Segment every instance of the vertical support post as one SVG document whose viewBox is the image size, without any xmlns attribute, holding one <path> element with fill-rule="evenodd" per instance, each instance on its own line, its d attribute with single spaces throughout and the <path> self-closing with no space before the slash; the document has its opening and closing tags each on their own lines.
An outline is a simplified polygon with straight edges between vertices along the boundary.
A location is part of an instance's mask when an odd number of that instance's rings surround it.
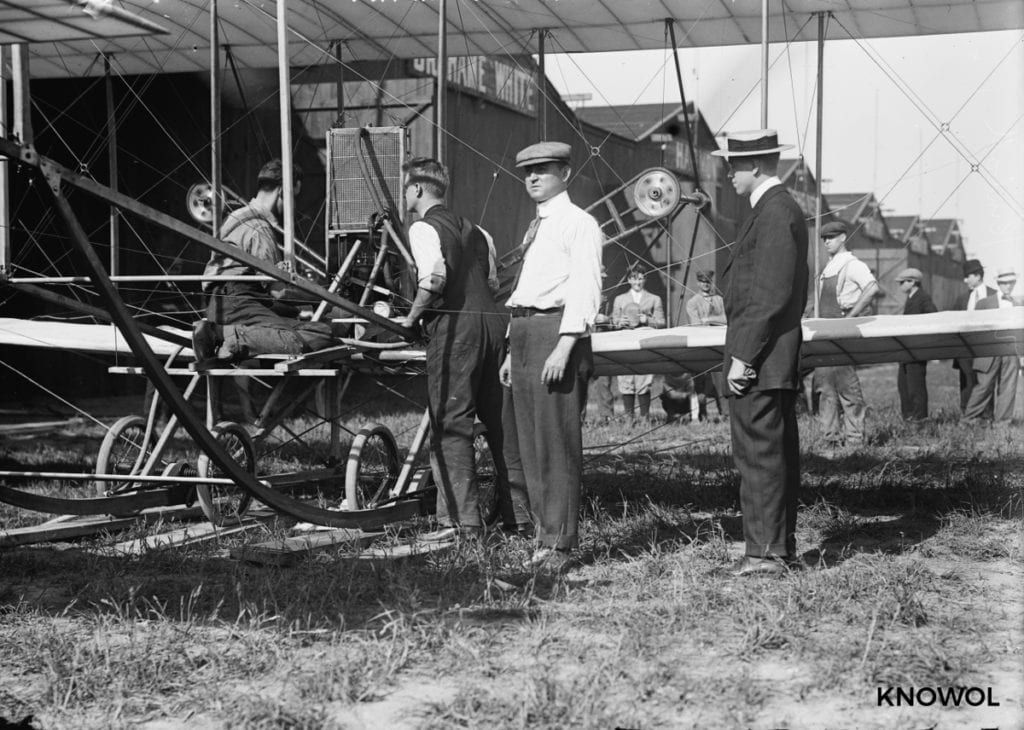
<svg viewBox="0 0 1024 730">
<path fill-rule="evenodd" d="M 0 155 L 0 279 L 11 273 L 10 268 L 11 255 L 10 244 L 9 169 L 8 158 Z M 5 138 L 9 137 L 9 126 L 6 96 L 6 68 L 5 64 L 8 46 L 0 44 L 0 137 Z"/>
<path fill-rule="evenodd" d="M 211 183 L 213 194 L 211 228 L 214 236 L 219 236 L 223 213 L 223 206 L 221 164 L 221 79 L 218 0 L 211 0 L 210 5 L 210 99 Z"/>
<path fill-rule="evenodd" d="M 345 123 L 344 119 L 345 115 L 344 87 L 345 79 L 345 68 L 342 60 L 343 48 L 343 43 L 339 39 L 332 42 L 332 56 L 336 60 L 338 73 L 336 84 L 336 90 L 337 98 L 336 102 L 337 108 L 337 118 L 334 126 L 339 127 L 343 127 Z"/>
<path fill-rule="evenodd" d="M 538 29 L 538 65 L 536 83 L 538 107 L 538 127 L 537 134 L 538 140 L 545 140 L 547 136 L 546 111 L 547 113 L 546 94 L 546 54 L 545 41 L 547 32 L 546 29 Z"/>
<path fill-rule="evenodd" d="M 768 129 L 768 82 L 769 60 L 768 17 L 768 0 L 762 0 L 761 35 L 761 129 Z"/>
<path fill-rule="evenodd" d="M 445 150 L 447 75 L 448 58 L 447 39 L 447 0 L 439 0 L 438 11 L 438 39 L 437 62 L 435 85 L 435 131 L 436 135 L 435 150 L 435 156 L 438 161 L 445 163 Z"/>
<path fill-rule="evenodd" d="M 111 190 L 118 192 L 118 164 L 116 114 L 114 103 L 113 84 L 110 69 L 110 57 L 105 55 L 104 60 L 105 95 L 106 99 L 107 121 L 107 141 L 109 174 L 108 183 Z M 109 270 L 111 276 L 116 276 L 120 273 L 119 220 L 119 209 L 114 204 L 109 207 L 109 241 L 110 245 L 109 260 Z"/>
<path fill-rule="evenodd" d="M 31 102 L 29 78 L 29 56 L 27 43 L 11 45 L 11 59 L 13 90 L 13 134 L 22 144 L 31 145 L 34 141 L 33 132 L 31 122 Z"/>
<path fill-rule="evenodd" d="M 811 289 L 813 293 L 813 309 L 815 318 L 820 316 L 817 286 L 818 277 L 820 270 L 820 241 L 822 210 L 822 173 L 823 127 L 824 57 L 825 13 L 818 12 L 817 66 L 816 117 L 815 174 L 816 185 L 815 206 L 815 235 L 813 245 L 813 255 L 814 269 L 811 274 L 814 285 Z"/>
<path fill-rule="evenodd" d="M 287 43 L 287 0 L 277 0 L 277 35 L 279 76 L 280 132 L 283 190 L 283 199 L 284 259 L 295 271 L 294 228 L 294 192 L 290 85 L 290 70 Z"/>
</svg>

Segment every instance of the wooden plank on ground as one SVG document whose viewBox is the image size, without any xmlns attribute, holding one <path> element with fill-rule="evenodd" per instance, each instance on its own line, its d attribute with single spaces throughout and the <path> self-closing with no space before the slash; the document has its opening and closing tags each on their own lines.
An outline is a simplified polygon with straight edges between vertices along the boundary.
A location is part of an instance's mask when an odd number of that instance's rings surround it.
<svg viewBox="0 0 1024 730">
<path fill-rule="evenodd" d="M 138 523 L 150 524 L 163 520 L 193 519 L 202 515 L 202 511 L 197 507 L 178 507 L 150 509 L 128 517 L 92 516 L 85 516 L 58 522 L 54 520 L 38 525 L 4 530 L 0 530 L 0 547 L 8 547 L 81 538 L 130 528 Z"/>
<path fill-rule="evenodd" d="M 268 541 L 252 545 L 241 546 L 230 550 L 231 558 L 268 565 L 286 565 L 309 553 L 338 546 L 361 547 L 382 536 L 384 532 L 365 532 L 357 529 L 342 528 Z"/>
<path fill-rule="evenodd" d="M 242 533 L 258 528 L 277 519 L 278 515 L 274 513 L 269 513 L 245 517 L 239 525 L 218 527 L 209 522 L 203 522 L 186 526 L 170 531 L 119 543 L 109 547 L 102 548 L 102 552 L 111 552 L 124 555 L 137 555 L 166 548 L 181 547 Z"/>
<path fill-rule="evenodd" d="M 436 543 L 411 542 L 394 545 L 386 545 L 365 549 L 352 557 L 362 560 L 389 560 L 419 556 L 454 547 L 456 543 L 453 539 L 452 541 Z"/>
</svg>

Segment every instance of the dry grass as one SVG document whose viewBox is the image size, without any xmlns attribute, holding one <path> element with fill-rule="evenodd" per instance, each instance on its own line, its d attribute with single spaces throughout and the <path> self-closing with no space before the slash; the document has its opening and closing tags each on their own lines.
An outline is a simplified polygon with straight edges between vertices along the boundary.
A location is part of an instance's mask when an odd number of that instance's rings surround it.
<svg viewBox="0 0 1024 730">
<path fill-rule="evenodd" d="M 729 457 L 727 424 L 671 425 L 651 432 L 618 423 L 589 430 L 580 568 L 557 580 L 523 568 L 529 550 L 518 541 L 499 540 L 400 561 L 353 561 L 343 549 L 317 553 L 287 568 L 248 565 L 226 558 L 226 546 L 282 533 L 284 526 L 268 526 L 260 535 L 125 558 L 87 549 L 104 542 L 0 551 L 0 717 L 35 715 L 40 728 L 165 727 L 296 728 L 420 727 L 431 728 L 808 728 L 1021 726 L 1022 601 L 1019 590 L 1024 485 L 1020 429 L 964 429 L 952 418 L 950 373 L 933 365 L 933 398 L 941 417 L 922 426 L 906 426 L 894 416 L 892 367 L 865 371 L 872 444 L 857 453 L 820 458 L 815 424 L 801 419 L 805 458 L 798 540 L 809 568 L 781 580 L 732 581 L 723 572 L 739 548 L 738 484 Z M 1001 708 L 896 710 L 876 707 L 877 686 L 992 686 Z M 87 466 L 96 433 L 84 427 L 45 444 L 11 441 L 0 446 L 0 463 Z M 0 516 L 9 525 L 31 518 L 8 508 Z M 387 416 L 404 431 L 416 415 Z M 418 523 L 389 538 L 403 539 Z"/>
</svg>

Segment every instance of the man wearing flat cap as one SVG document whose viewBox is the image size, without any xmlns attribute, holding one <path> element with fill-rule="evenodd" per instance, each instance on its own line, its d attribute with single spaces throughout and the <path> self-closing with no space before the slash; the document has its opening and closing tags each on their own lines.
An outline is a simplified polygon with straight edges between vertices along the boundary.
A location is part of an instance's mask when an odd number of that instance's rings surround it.
<svg viewBox="0 0 1024 730">
<path fill-rule="evenodd" d="M 866 264 L 855 257 L 846 247 L 849 230 L 845 221 L 832 221 L 822 225 L 820 234 L 829 258 L 818 279 L 818 316 L 822 318 L 838 318 L 857 317 L 867 309 L 878 290 L 877 281 Z M 814 389 L 820 393 L 819 414 L 826 443 L 831 447 L 851 446 L 858 447 L 864 443 L 866 406 L 855 367 L 850 365 L 815 368 L 814 374 Z"/>
<path fill-rule="evenodd" d="M 906 420 L 923 420 L 928 418 L 928 397 L 926 379 L 927 361 L 899 363 L 897 383 L 901 406 L 902 417 Z M 915 268 L 906 268 L 895 279 L 906 297 L 903 315 L 934 313 L 937 309 L 931 297 L 922 287 L 922 272 Z"/>
<path fill-rule="evenodd" d="M 974 311 L 981 300 L 997 294 L 996 290 L 984 284 L 984 269 L 980 261 L 976 259 L 969 259 L 963 263 L 963 280 L 969 289 L 956 299 L 953 309 L 958 310 Z M 974 370 L 972 358 L 958 358 L 953 361 L 953 367 L 959 371 L 960 403 L 961 412 L 965 414 L 971 394 L 977 382 Z"/>
<path fill-rule="evenodd" d="M 992 418 L 997 422 L 1009 423 L 1013 419 L 1020 363 L 1017 355 L 996 357 L 973 358 L 972 365 L 976 382 L 969 398 L 963 417 L 969 421 Z M 998 293 L 977 301 L 976 310 L 1007 309 L 1022 305 L 1011 296 L 1016 283 L 1016 272 L 1011 268 L 999 270 L 997 277 Z"/>
<path fill-rule="evenodd" d="M 727 149 L 711 153 L 726 158 L 729 177 L 738 195 L 749 196 L 752 210 L 739 229 L 729 262 L 723 272 L 725 313 L 728 322 L 723 365 L 730 397 L 730 426 L 734 461 L 740 476 L 740 494 L 746 554 L 730 569 L 733 576 L 780 575 L 797 564 L 795 537 L 797 500 L 800 483 L 800 455 L 795 403 L 800 386 L 798 367 L 802 338 L 801 315 L 806 304 L 809 274 L 807 264 L 808 241 L 803 212 L 776 175 L 780 152 L 793 146 L 779 144 L 774 129 L 727 135 Z"/>
<path fill-rule="evenodd" d="M 539 549 L 534 553 L 532 564 L 545 570 L 560 571 L 568 565 L 571 551 L 578 546 L 578 515 L 581 487 L 582 457 L 582 428 L 580 414 L 585 403 L 587 382 L 594 366 L 589 336 L 601 303 L 601 256 L 604 239 L 597 221 L 570 200 L 567 190 L 570 177 L 570 145 L 558 142 L 539 142 L 518 152 L 515 165 L 524 171 L 525 191 L 536 204 L 536 215 L 523 238 L 521 268 L 507 305 L 511 311 L 508 354 L 501 368 L 501 381 L 511 388 L 511 404 L 520 450 L 518 463 L 509 459 L 510 481 L 516 483 L 519 469 L 525 479 Z"/>
<path fill-rule="evenodd" d="M 686 301 L 686 311 L 689 324 L 693 326 L 724 326 L 726 321 L 723 297 L 714 288 L 714 272 L 709 270 L 699 270 L 696 275 L 699 291 Z M 727 407 L 722 405 L 724 399 L 724 387 L 720 371 L 708 373 L 701 373 L 693 377 L 693 384 L 698 400 L 698 420 L 703 421 L 708 418 L 707 407 L 709 398 L 715 402 L 719 417 L 727 417 Z"/>
</svg>

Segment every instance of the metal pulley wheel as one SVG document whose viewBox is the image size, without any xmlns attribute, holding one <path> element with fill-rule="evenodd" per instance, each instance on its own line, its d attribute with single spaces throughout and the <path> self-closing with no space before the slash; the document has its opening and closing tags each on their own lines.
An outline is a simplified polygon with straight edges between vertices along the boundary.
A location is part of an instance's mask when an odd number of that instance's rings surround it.
<svg viewBox="0 0 1024 730">
<path fill-rule="evenodd" d="M 186 201 L 187 210 L 192 218 L 198 222 L 203 223 L 210 223 L 213 219 L 213 205 L 214 195 L 212 186 L 208 183 L 196 183 L 191 186 L 187 192 Z"/>
<path fill-rule="evenodd" d="M 634 202 L 640 212 L 652 218 L 660 218 L 672 212 L 680 202 L 680 187 L 674 174 L 667 170 L 660 168 L 654 168 L 642 174 L 634 187 Z"/>
</svg>

